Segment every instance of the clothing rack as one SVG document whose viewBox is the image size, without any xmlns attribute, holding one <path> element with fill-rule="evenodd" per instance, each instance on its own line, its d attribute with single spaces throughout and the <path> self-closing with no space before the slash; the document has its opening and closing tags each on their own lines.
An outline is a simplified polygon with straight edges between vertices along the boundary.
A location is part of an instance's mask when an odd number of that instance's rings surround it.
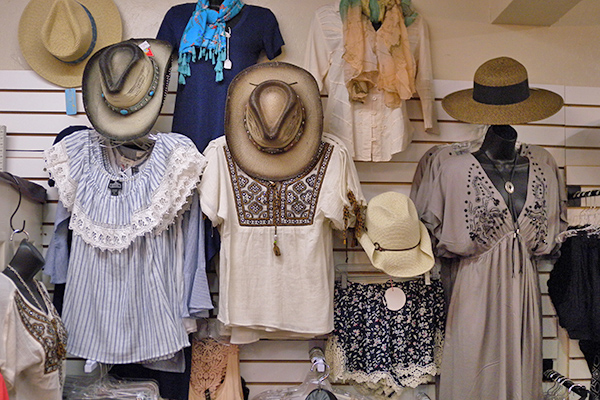
<svg viewBox="0 0 600 400">
<path fill-rule="evenodd" d="M 559 383 L 568 389 L 569 391 L 579 395 L 581 399 L 586 399 L 589 393 L 586 387 L 580 384 L 576 384 L 562 375 L 556 371 L 551 369 L 543 371 L 543 376 L 548 379 L 555 382 Z"/>
</svg>

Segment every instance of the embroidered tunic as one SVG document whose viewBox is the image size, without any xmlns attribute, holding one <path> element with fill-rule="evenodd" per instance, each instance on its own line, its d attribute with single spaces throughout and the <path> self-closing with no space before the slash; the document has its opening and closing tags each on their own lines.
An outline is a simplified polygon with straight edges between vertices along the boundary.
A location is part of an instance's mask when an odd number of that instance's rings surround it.
<svg viewBox="0 0 600 400">
<path fill-rule="evenodd" d="M 455 279 L 448 312 L 441 373 L 440 398 L 447 400 L 542 400 L 542 343 L 540 294 L 537 271 L 537 263 L 540 257 L 552 254 L 557 248 L 555 237 L 566 225 L 566 191 L 559 171 L 551 155 L 540 146 L 522 145 L 519 153 L 529 159 L 529 171 L 526 202 L 518 218 L 520 232 L 517 237 L 512 217 L 504 200 L 473 155 L 469 152 L 447 158 L 430 185 L 428 200 L 422 218 L 437 242 L 435 249 L 438 256 L 455 258 Z"/>
<path fill-rule="evenodd" d="M 179 134 L 157 134 L 153 147 L 142 164 L 137 167 L 139 171 L 130 175 L 116 170 L 110 160 L 118 150 L 102 146 L 95 131 L 84 130 L 69 135 L 46 152 L 48 168 L 56 182 L 60 201 L 70 213 L 69 227 L 73 232 L 66 276 L 66 287 L 63 310 L 63 319 L 70 335 L 68 350 L 73 355 L 105 363 L 120 364 L 169 358 L 190 343 L 182 320 L 189 310 L 183 307 L 191 290 L 203 292 L 200 308 L 207 310 L 212 308 L 203 262 L 203 254 L 183 252 L 190 247 L 186 241 L 188 232 L 198 232 L 198 224 L 194 229 L 182 221 L 181 215 L 188 206 L 189 199 L 195 191 L 205 164 L 204 158 L 189 139 Z M 189 257 L 195 257 L 196 271 L 184 271 L 184 263 L 190 263 Z"/>
<path fill-rule="evenodd" d="M 345 228 L 344 209 L 350 206 L 347 193 L 352 191 L 360 204 L 364 200 L 354 165 L 342 143 L 334 137 L 324 134 L 316 165 L 308 171 L 288 180 L 276 183 L 254 179 L 243 172 L 235 163 L 226 145 L 225 136 L 212 141 L 206 150 L 207 166 L 201 185 L 201 202 L 203 211 L 219 230 L 222 240 L 219 274 L 219 306 L 218 319 L 233 330 L 232 341 L 241 333 L 249 334 L 239 342 L 256 341 L 261 335 L 275 332 L 291 335 L 313 336 L 328 333 L 333 329 L 333 293 L 334 271 L 332 230 Z M 273 246 L 275 229 L 277 229 L 277 244 L 281 250 L 281 256 L 274 255 Z"/>
<path fill-rule="evenodd" d="M 354 160 L 359 161 L 389 161 L 393 154 L 403 151 L 412 140 L 414 129 L 408 116 L 405 103 L 400 108 L 390 108 L 385 105 L 383 93 L 375 88 L 371 90 L 363 103 L 350 101 L 344 77 L 344 62 L 342 58 L 344 50 L 343 26 L 339 11 L 339 2 L 323 6 L 316 11 L 310 30 L 303 66 L 316 78 L 322 93 L 328 93 L 328 99 L 324 113 L 324 130 L 340 138 L 345 144 Z M 430 55 L 428 31 L 424 20 L 420 16 L 407 28 L 413 57 L 417 66 L 416 86 L 422 109 L 425 130 L 430 133 L 438 132 L 434 109 L 433 76 Z M 366 33 L 368 51 L 375 51 L 375 29 Z"/>
<path fill-rule="evenodd" d="M 9 395 L 11 400 L 30 400 L 34 399 L 55 400 L 61 400 L 65 371 L 65 361 L 66 353 L 65 348 L 67 337 L 66 331 L 44 288 L 38 284 L 44 298 L 48 312 L 39 309 L 33 305 L 20 294 L 12 280 L 0 272 L 0 372 L 6 383 Z"/>
</svg>

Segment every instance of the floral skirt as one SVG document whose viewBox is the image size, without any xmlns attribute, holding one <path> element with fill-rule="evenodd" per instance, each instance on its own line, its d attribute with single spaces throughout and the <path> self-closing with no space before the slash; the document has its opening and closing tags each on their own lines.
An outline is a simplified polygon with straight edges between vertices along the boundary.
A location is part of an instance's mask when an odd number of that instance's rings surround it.
<svg viewBox="0 0 600 400">
<path fill-rule="evenodd" d="M 386 306 L 385 294 L 391 283 L 378 284 L 344 283 L 336 282 L 334 296 L 334 330 L 326 344 L 326 356 L 331 368 L 330 378 L 334 381 L 354 384 L 358 389 L 376 397 L 390 399 L 398 398 L 405 387 L 414 387 L 430 381 L 438 374 L 441 363 L 445 318 L 443 288 L 440 281 L 434 279 L 427 285 L 422 278 L 408 281 L 392 283 L 396 287 L 401 288 L 407 299 L 403 307 L 395 312 Z"/>
</svg>

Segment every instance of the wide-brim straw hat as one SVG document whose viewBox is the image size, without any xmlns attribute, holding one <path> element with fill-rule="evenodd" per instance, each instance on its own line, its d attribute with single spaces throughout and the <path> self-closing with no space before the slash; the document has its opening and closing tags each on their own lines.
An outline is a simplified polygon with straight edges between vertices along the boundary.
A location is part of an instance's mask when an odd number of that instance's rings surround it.
<svg viewBox="0 0 600 400">
<path fill-rule="evenodd" d="M 373 266 L 391 276 L 406 278 L 415 277 L 431 270 L 435 264 L 430 236 L 424 224 L 420 220 L 415 205 L 409 197 L 403 194 L 395 192 L 386 192 L 372 198 L 368 203 L 365 218 L 365 231 L 359 237 L 359 241 Z"/>
<path fill-rule="evenodd" d="M 50 82 L 62 87 L 71 88 L 81 86 L 83 70 L 90 57 L 99 49 L 122 40 L 122 21 L 118 8 L 112 0 L 43 0 L 31 0 L 24 10 L 19 23 L 18 38 L 21 51 L 29 66 L 39 75 Z"/>
<path fill-rule="evenodd" d="M 108 138 L 120 141 L 129 141 L 146 135 L 152 131 L 153 126 L 158 118 L 167 92 L 173 52 L 172 46 L 166 41 L 144 38 L 124 41 L 106 47 L 97 52 L 89 61 L 84 71 L 82 90 L 84 107 L 89 120 L 96 131 Z"/>
<path fill-rule="evenodd" d="M 302 173 L 314 165 L 322 137 L 323 117 L 322 105 L 318 86 L 313 76 L 307 71 L 295 65 L 283 62 L 267 62 L 250 66 L 239 73 L 230 84 L 228 91 L 225 110 L 225 134 L 228 147 L 235 162 L 243 171 L 255 178 L 276 181 L 289 179 Z"/>
<path fill-rule="evenodd" d="M 487 61 L 478 68 L 474 76 L 474 85 L 472 89 L 461 90 L 445 96 L 442 102 L 443 109 L 451 116 L 460 121 L 476 124 L 497 125 L 505 125 L 520 124 L 544 119 L 550 117 L 561 109 L 563 105 L 563 99 L 560 95 L 545 89 L 529 87 L 527 70 L 520 62 L 508 57 L 499 57 Z"/>
</svg>

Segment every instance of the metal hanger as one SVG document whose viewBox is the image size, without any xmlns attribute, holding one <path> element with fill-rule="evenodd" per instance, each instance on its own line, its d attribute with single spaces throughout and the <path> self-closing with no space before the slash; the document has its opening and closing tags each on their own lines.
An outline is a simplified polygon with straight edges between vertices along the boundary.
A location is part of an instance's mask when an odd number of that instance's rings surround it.
<svg viewBox="0 0 600 400">
<path fill-rule="evenodd" d="M 23 225 L 21 229 L 16 229 L 13 224 L 13 219 L 20 207 L 22 199 L 22 194 L 19 182 L 17 180 L 14 176 L 15 175 L 10 174 L 11 177 L 15 182 L 16 183 L 19 196 L 17 206 L 10 218 L 10 227 L 12 231 L 10 240 L 12 241 L 14 234 L 19 233 L 25 232 L 28 238 L 29 237 L 27 233 L 25 231 L 26 222 L 27 221 L 23 220 Z"/>
</svg>

